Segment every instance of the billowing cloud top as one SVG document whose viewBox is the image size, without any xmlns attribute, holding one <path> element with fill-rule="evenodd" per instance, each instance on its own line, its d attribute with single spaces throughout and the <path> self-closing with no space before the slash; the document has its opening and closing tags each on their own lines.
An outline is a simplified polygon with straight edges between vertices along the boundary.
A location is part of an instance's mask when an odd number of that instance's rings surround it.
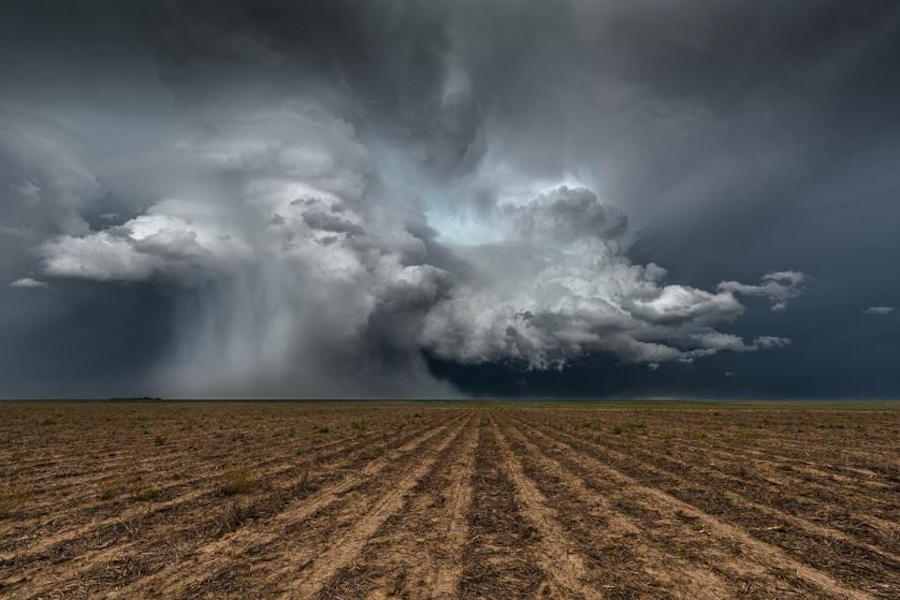
<svg viewBox="0 0 900 600">
<path fill-rule="evenodd" d="M 635 265 L 627 257 L 628 223 L 620 210 L 604 202 L 589 188 L 560 185 L 517 204 L 502 201 L 485 217 L 497 233 L 493 242 L 459 247 L 439 242 L 416 200 L 393 188 L 351 126 L 317 106 L 303 105 L 218 121 L 216 130 L 180 146 L 183 161 L 216 176 L 239 180 L 234 199 L 163 199 L 124 223 L 77 235 L 65 234 L 46 239 L 38 248 L 44 276 L 130 282 L 153 279 L 189 287 L 213 283 L 229 291 L 211 294 L 208 309 L 226 312 L 214 329 L 185 335 L 187 340 L 211 340 L 191 343 L 178 360 L 188 365 L 203 364 L 177 373 L 177 381 L 217 381 L 227 385 L 292 368 L 298 356 L 326 351 L 351 356 L 372 345 L 411 355 L 423 352 L 461 363 L 516 362 L 529 369 L 563 368 L 570 359 L 602 351 L 628 362 L 688 361 L 722 351 L 746 351 L 783 346 L 788 340 L 765 335 L 749 343 L 714 327 L 729 323 L 744 311 L 740 295 L 766 296 L 778 310 L 798 292 L 804 276 L 794 272 L 770 273 L 758 285 L 723 281 L 714 292 L 664 282 L 666 271 L 655 264 Z M 251 281 L 255 289 L 247 296 L 232 293 L 232 286 Z M 390 322 L 391 332 L 372 326 Z M 275 271 L 277 277 L 262 279 L 260 274 Z"/>
</svg>

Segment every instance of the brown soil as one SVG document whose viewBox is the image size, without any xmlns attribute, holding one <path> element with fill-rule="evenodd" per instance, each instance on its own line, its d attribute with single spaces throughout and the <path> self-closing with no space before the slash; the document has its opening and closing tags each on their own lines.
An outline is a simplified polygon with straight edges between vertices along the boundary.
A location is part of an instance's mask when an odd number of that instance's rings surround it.
<svg viewBox="0 0 900 600">
<path fill-rule="evenodd" d="M 0 410 L 0 598 L 618 598 L 716 599 L 721 598 L 900 598 L 900 411 L 896 405 L 552 404 L 350 403 L 5 403 Z"/>
</svg>

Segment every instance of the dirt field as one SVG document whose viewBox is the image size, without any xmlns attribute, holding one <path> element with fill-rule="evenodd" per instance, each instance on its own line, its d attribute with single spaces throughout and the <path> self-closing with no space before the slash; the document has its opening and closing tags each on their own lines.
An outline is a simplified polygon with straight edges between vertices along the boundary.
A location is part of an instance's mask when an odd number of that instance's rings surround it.
<svg viewBox="0 0 900 600">
<path fill-rule="evenodd" d="M 900 598 L 900 410 L 898 406 L 651 405 L 279 404 L 66 404 L 0 404 L 0 598 L 364 598 L 892 598 Z"/>
</svg>

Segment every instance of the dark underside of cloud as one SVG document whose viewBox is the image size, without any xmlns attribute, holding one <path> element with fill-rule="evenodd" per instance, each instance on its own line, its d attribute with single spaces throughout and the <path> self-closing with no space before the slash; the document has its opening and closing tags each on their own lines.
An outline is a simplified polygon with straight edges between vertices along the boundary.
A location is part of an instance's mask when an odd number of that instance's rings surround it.
<svg viewBox="0 0 900 600">
<path fill-rule="evenodd" d="M 40 0 L 0 5 L 0 326 L 0 395 L 107 395 L 352 397 L 494 395 L 535 396 L 894 396 L 899 386 L 896 314 L 900 175 L 893 160 L 900 148 L 899 8 L 892 2 L 703 3 L 306 1 L 92 3 L 87 7 Z"/>
</svg>

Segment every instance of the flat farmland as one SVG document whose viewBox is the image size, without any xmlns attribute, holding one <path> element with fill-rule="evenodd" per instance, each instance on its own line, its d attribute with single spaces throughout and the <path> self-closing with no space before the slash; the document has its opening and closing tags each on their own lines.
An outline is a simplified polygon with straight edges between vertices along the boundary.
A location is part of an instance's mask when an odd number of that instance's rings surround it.
<svg viewBox="0 0 900 600">
<path fill-rule="evenodd" d="M 434 403 L 41 403 L 0 404 L 0 598 L 712 598 L 810 598 L 895 599 L 900 597 L 900 411 L 896 405 Z"/>
</svg>

